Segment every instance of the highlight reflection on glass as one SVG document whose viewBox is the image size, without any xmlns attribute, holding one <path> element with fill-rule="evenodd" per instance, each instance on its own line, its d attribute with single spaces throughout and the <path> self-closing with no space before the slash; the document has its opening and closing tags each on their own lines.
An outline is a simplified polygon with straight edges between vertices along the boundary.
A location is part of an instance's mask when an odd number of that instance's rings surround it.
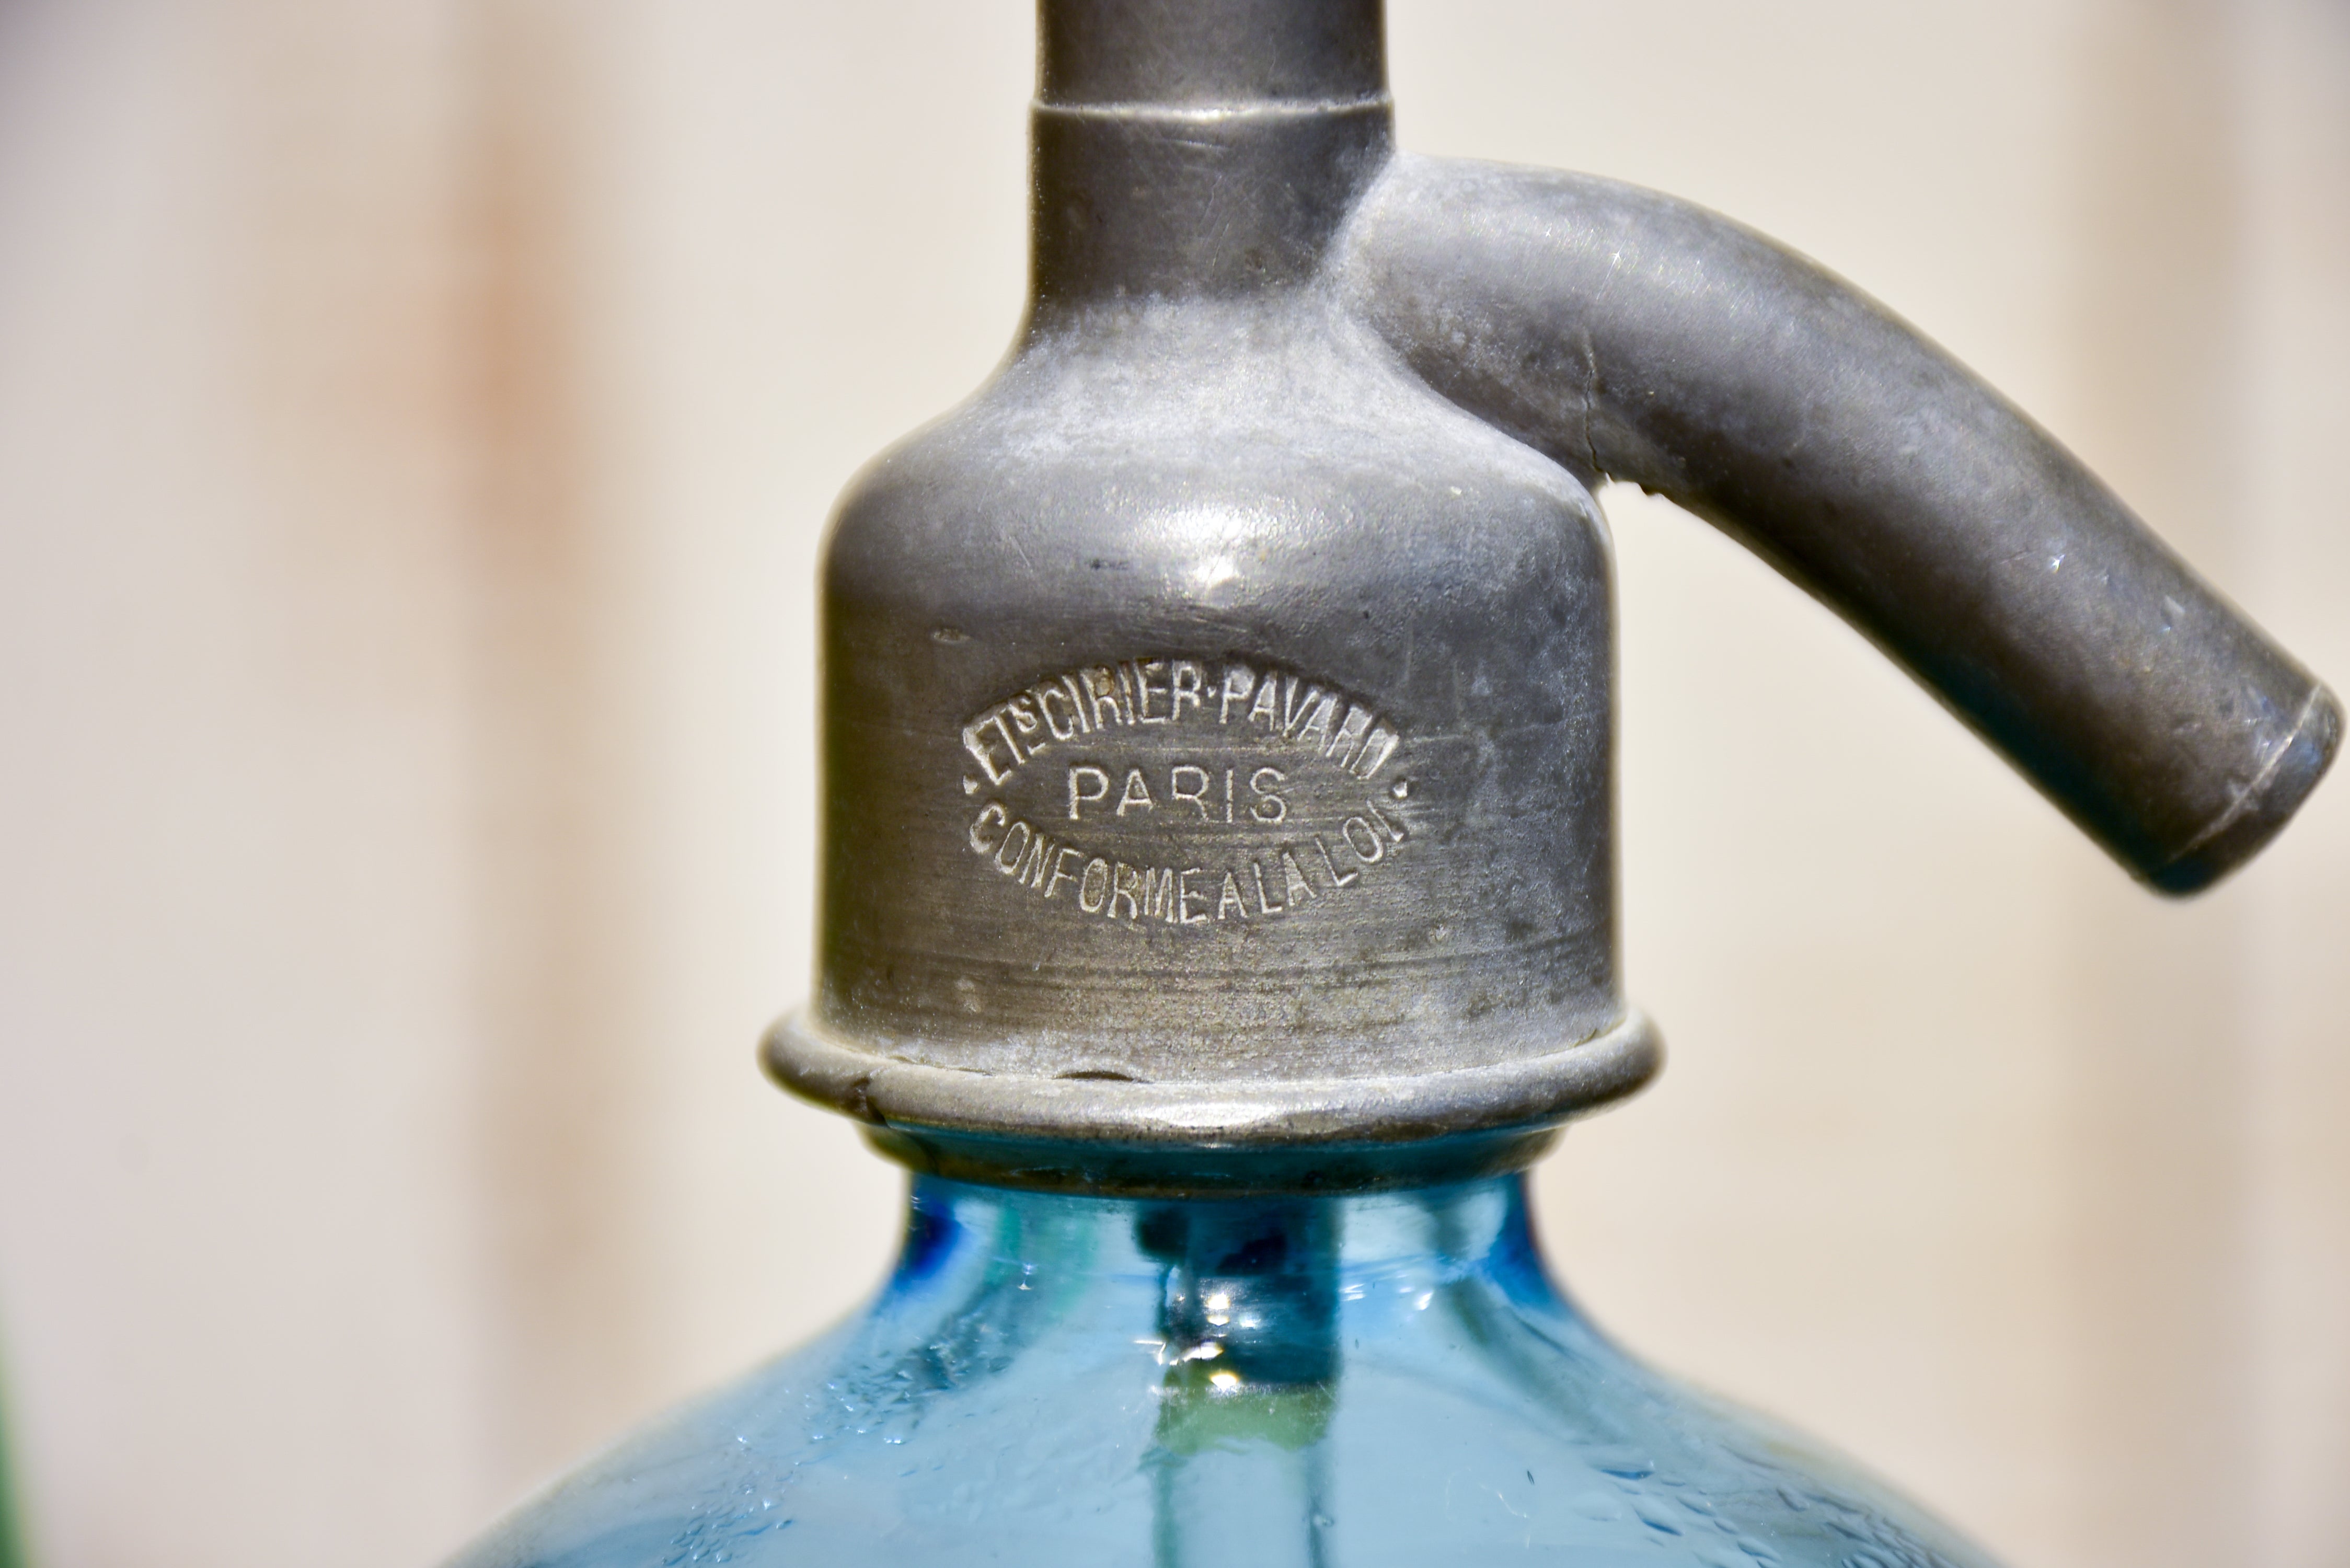
<svg viewBox="0 0 2350 1568">
<path fill-rule="evenodd" d="M 1334 1198 L 1175 1202 L 1049 1195 L 917 1177 L 896 1272 L 870 1305 L 827 1336 L 642 1431 L 519 1512 L 460 1562 L 461 1568 L 681 1568 L 685 1564 L 1021 1564 L 1073 1568 L 1375 1568 L 1513 1562 L 1740 1568 L 1976 1568 L 1974 1549 L 1840 1459 L 1647 1370 L 1597 1334 L 1546 1276 L 1530 1231 L 1521 1177 Z"/>
</svg>

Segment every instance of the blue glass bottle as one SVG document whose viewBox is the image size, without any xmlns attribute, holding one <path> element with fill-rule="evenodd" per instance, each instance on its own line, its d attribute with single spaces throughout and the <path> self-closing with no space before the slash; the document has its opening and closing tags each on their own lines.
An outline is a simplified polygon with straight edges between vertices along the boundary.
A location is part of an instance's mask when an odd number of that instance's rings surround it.
<svg viewBox="0 0 2350 1568">
<path fill-rule="evenodd" d="M 635 1434 L 513 1516 L 454 1568 L 684 1568 L 688 1565 L 1024 1564 L 1034 1568 L 1396 1568 L 1519 1562 L 1659 1568 L 1965 1568 L 1988 1561 L 1948 1529 L 1817 1446 L 1663 1377 L 1623 1353 L 1582 1315 L 1549 1277 L 1531 1232 L 1523 1176 L 1343 1196 L 1176 1201 L 1063 1195 L 917 1176 L 896 1271 L 875 1300 L 834 1332 Z"/>
</svg>

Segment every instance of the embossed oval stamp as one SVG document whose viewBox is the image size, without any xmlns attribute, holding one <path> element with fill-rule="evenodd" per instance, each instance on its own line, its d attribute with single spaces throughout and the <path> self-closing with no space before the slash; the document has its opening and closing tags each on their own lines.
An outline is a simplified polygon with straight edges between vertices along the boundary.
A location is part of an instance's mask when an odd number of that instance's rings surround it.
<svg viewBox="0 0 2350 1568">
<path fill-rule="evenodd" d="M 962 729 L 967 845 L 1012 887 L 1085 918 L 1193 928 L 1281 919 L 1345 895 L 1413 844 L 1401 729 L 1372 702 L 1332 684 L 1265 662 L 1149 655 L 1056 672 L 985 708 Z"/>
</svg>

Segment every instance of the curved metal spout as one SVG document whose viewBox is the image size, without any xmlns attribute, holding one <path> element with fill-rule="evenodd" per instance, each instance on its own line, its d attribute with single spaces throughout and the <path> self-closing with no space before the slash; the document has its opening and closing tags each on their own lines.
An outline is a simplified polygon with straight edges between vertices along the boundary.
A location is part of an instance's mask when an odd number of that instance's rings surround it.
<svg viewBox="0 0 2350 1568">
<path fill-rule="evenodd" d="M 1404 157 L 1391 162 L 1358 209 L 1339 273 L 1357 307 L 1435 389 L 1573 470 L 1658 491 L 1726 530 L 1836 611 L 1915 676 L 2134 874 L 2166 893 L 2199 891 L 2251 857 L 2280 829 L 2325 771 L 2340 735 L 2335 699 L 2191 571 L 2054 440 L 1939 348 L 1840 279 L 1752 232 L 1682 201 L 1589 176 Z"/>
</svg>

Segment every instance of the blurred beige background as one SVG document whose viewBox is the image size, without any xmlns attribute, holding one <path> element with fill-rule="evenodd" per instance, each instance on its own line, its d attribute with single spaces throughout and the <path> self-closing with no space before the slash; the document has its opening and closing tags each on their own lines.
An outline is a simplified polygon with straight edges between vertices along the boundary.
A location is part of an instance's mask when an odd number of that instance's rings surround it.
<svg viewBox="0 0 2350 1568">
<path fill-rule="evenodd" d="M 892 1244 L 899 1179 L 841 1125 L 762 1085 L 754 1035 L 806 983 L 812 836 L 810 565 L 829 497 L 871 451 L 970 389 L 1005 347 L 1018 310 L 1029 14 L 1014 0 L 0 0 L 0 1352 L 38 1562 L 47 1568 L 393 1568 L 446 1552 L 523 1487 L 635 1417 L 809 1332 L 869 1287 Z M 1539 1185 L 1565 1275 L 1633 1346 L 1862 1454 L 2024 1568 L 2350 1564 L 2350 783 L 2334 782 L 2264 863 L 2192 907 L 2145 898 L 1859 640 L 1735 548 L 1662 504 L 1610 493 L 1622 564 L 1629 975 L 1675 1050 L 1658 1089 L 1573 1135 Z M 2340 0 L 1391 1 L 1394 74 L 1407 146 L 1593 169 L 1682 192 L 1774 232 L 1881 296 L 2034 410 L 2303 659 L 2350 683 L 2350 530 L 2334 473 L 2350 423 L 2350 16 Z"/>
</svg>

